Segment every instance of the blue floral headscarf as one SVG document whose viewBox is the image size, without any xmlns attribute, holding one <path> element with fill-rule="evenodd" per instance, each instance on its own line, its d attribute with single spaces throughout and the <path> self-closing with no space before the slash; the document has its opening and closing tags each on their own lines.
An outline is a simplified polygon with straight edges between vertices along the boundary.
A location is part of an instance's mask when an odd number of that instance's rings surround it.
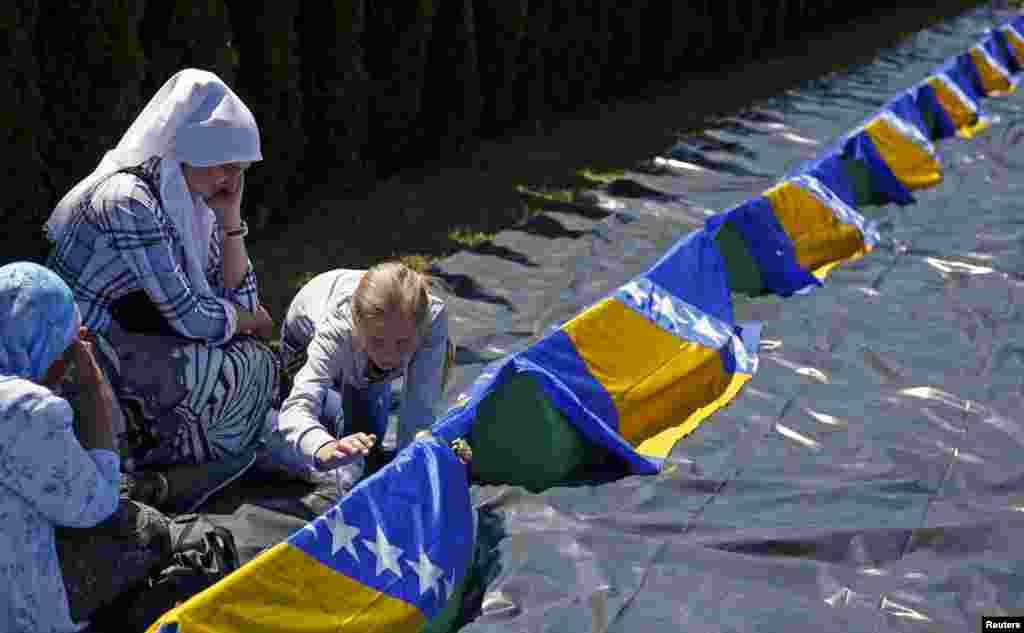
<svg viewBox="0 0 1024 633">
<path fill-rule="evenodd" d="M 63 353 L 73 341 L 81 323 L 81 318 L 70 289 L 60 277 L 45 267 L 29 262 L 17 262 L 0 267 L 0 375 L 14 376 L 38 382 L 43 379 L 50 367 Z"/>
</svg>

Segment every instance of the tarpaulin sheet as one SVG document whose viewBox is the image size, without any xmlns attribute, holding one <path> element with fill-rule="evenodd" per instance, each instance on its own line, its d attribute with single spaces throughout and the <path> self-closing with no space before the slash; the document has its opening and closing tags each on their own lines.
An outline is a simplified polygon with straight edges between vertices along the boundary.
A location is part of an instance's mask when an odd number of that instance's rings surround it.
<svg viewBox="0 0 1024 633">
<path fill-rule="evenodd" d="M 999 83 L 964 71 L 972 45 L 1015 15 L 989 6 L 913 36 L 875 61 L 805 85 L 685 138 L 625 178 L 551 210 L 479 247 L 441 261 L 437 272 L 453 287 L 452 330 L 459 348 L 447 397 L 451 406 L 493 360 L 525 349 L 640 275 L 712 216 L 760 198 L 777 217 L 784 205 L 775 194 L 784 174 L 834 180 L 844 206 L 855 202 L 856 182 L 836 176 L 837 161 L 816 172 L 806 164 L 844 146 L 852 130 L 865 129 L 877 110 L 907 91 L 928 108 L 965 93 L 968 99 L 954 118 L 930 114 L 907 122 L 938 141 L 939 183 L 927 152 L 910 161 L 933 172 L 892 167 L 890 177 L 904 188 L 888 195 L 886 206 L 860 206 L 855 217 L 833 204 L 843 227 L 860 226 L 861 242 L 835 252 L 843 261 L 821 285 L 787 268 L 766 296 L 733 296 L 732 320 L 762 323 L 758 372 L 737 398 L 676 444 L 660 474 L 557 487 L 535 494 L 515 486 L 474 486 L 472 499 L 479 513 L 477 556 L 462 616 L 466 631 L 980 631 L 981 615 L 1024 614 L 1024 425 L 1024 230 L 1018 217 L 1024 149 L 1020 147 L 1019 95 L 984 99 L 983 114 L 1000 120 L 983 131 L 970 115 L 975 97 Z M 271 513 L 246 506 L 230 517 L 248 548 L 247 532 L 270 538 L 289 529 Z M 863 146 L 883 157 L 892 130 L 874 130 Z M 818 272 L 816 258 L 793 256 L 805 272 Z M 936 71 L 950 79 L 932 83 Z"/>
<path fill-rule="evenodd" d="M 984 615 L 1024 614 L 1024 416 L 1024 225 L 1018 217 L 1024 149 L 1011 145 L 1019 136 L 1019 99 L 1014 95 L 984 100 L 984 112 L 1001 120 L 971 140 L 948 139 L 936 144 L 945 180 L 914 190 L 913 204 L 860 208 L 879 228 L 880 241 L 869 255 L 833 269 L 824 285 L 805 296 L 736 299 L 736 318 L 764 321 L 758 372 L 737 399 L 676 445 L 661 475 L 628 477 L 596 486 L 558 487 L 536 495 L 517 487 L 489 486 L 473 490 L 481 518 L 477 590 L 466 603 L 470 631 L 974 631 Z M 456 302 L 459 344 L 479 355 L 515 350 L 641 272 L 671 244 L 714 214 L 754 199 L 858 126 L 894 97 L 914 87 L 1014 15 L 986 8 L 914 36 L 874 61 L 768 101 L 681 142 L 662 158 L 590 197 L 626 215 L 595 221 L 563 206 L 522 229 L 499 235 L 487 253 L 461 253 L 440 267 L 450 278 L 478 284 L 476 299 Z M 478 367 L 464 350 L 451 397 L 470 384 Z"/>
</svg>

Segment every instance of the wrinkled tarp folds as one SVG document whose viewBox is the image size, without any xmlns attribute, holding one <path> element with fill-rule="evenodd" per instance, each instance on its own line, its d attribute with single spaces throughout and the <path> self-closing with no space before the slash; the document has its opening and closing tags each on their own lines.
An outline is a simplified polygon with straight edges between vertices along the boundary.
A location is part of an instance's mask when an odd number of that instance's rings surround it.
<svg viewBox="0 0 1024 633">
<path fill-rule="evenodd" d="M 480 536 L 462 614 L 468 631 L 742 631 L 974 631 L 983 615 L 1018 614 L 1024 601 L 1024 485 L 1022 407 L 1024 403 L 1024 274 L 1016 170 L 1022 164 L 1016 96 L 981 100 L 1000 86 L 992 68 L 979 74 L 970 48 L 1014 15 L 989 7 L 916 35 L 874 62 L 770 100 L 679 143 L 667 156 L 589 196 L 611 214 L 568 204 L 443 262 L 438 271 L 455 289 L 453 330 L 460 348 L 450 397 L 487 385 L 480 372 L 504 367 L 551 368 L 554 358 L 574 360 L 593 400 L 557 403 L 557 397 L 578 392 L 540 385 L 564 415 L 621 421 L 628 416 L 604 361 L 578 331 L 592 310 L 614 312 L 639 354 L 647 353 L 671 332 L 647 299 L 665 295 L 675 314 L 688 305 L 700 312 L 689 323 L 722 323 L 731 330 L 722 346 L 709 339 L 728 371 L 747 344 L 759 348 L 757 373 L 735 399 L 677 443 L 659 473 L 531 493 L 517 486 L 473 487 Z M 730 282 L 727 310 L 718 291 L 694 293 L 660 265 L 703 253 Z M 801 241 L 803 227 L 790 213 L 813 207 L 829 248 Z M 227 519 L 270 536 L 274 514 L 246 506 Z M 985 50 L 1012 73 L 1021 18 L 999 31 L 1013 50 Z M 626 427 L 593 429 L 612 450 Z M 460 424 L 457 407 L 438 427 L 441 433 Z M 617 453 L 626 460 L 643 458 L 630 444 Z M 520 452 L 547 439 L 524 437 Z"/>
<path fill-rule="evenodd" d="M 806 173 L 838 184 L 832 190 L 880 229 L 873 253 L 838 267 L 808 296 L 745 299 L 734 295 L 736 317 L 764 320 L 758 372 L 739 397 L 675 446 L 661 475 L 627 478 L 597 486 L 558 487 L 536 495 L 514 486 L 486 486 L 473 490 L 481 512 L 480 585 L 469 601 L 482 609 L 466 631 L 978 631 L 982 615 L 1024 614 L 1024 469 L 1022 465 L 1024 384 L 1024 277 L 1017 168 L 1022 164 L 1016 96 L 985 99 L 983 113 L 1002 121 L 980 132 L 975 119 L 956 119 L 949 135 L 937 113 L 918 118 L 911 109 L 887 108 L 939 144 L 904 144 L 920 150 L 907 172 L 890 167 L 889 180 L 903 189 L 874 197 L 874 205 L 855 199 L 858 183 L 833 170 L 843 165 L 846 129 L 865 130 L 888 96 L 902 91 L 927 108 L 932 71 L 957 72 L 941 63 L 978 43 L 977 35 L 1013 17 L 987 8 L 920 34 L 871 65 L 834 78 L 821 91 L 851 98 L 829 103 L 811 87 L 760 105 L 680 145 L 703 148 L 703 161 L 684 164 L 666 159 L 594 194 L 606 207 L 638 218 L 625 224 L 614 216 L 602 221 L 617 233 L 613 244 L 594 238 L 584 250 L 514 232 L 499 237 L 494 248 L 528 257 L 530 266 L 465 253 L 445 262 L 443 270 L 484 282 L 491 297 L 516 297 L 517 282 L 560 269 L 572 277 L 596 250 L 609 265 L 589 271 L 595 287 L 616 287 L 636 273 L 673 231 L 702 224 L 707 210 L 731 209 L 733 214 L 774 186 L 751 173 Z M 545 325 L 568 317 L 550 309 L 559 290 L 547 290 L 505 317 L 505 330 L 468 339 L 475 350 L 512 348 L 532 316 L 549 310 Z M 815 284 L 810 277 L 762 270 L 756 298 L 767 288 L 781 296 Z M 591 224 L 565 209 L 544 219 L 550 233 L 586 230 Z M 477 319 L 502 324 L 502 309 L 473 301 Z M 832 159 L 815 174 L 813 160 Z M 580 291 L 579 305 L 594 300 Z"/>
</svg>

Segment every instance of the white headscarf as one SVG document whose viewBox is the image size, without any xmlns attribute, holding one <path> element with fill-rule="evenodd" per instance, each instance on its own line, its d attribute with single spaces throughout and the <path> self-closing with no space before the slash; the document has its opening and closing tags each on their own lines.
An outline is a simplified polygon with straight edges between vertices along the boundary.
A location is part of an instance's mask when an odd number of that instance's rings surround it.
<svg viewBox="0 0 1024 633">
<path fill-rule="evenodd" d="M 213 212 L 199 195 L 191 196 L 179 163 L 185 162 L 198 168 L 234 162 L 253 162 L 262 160 L 258 127 L 252 113 L 236 94 L 213 73 L 194 69 L 184 69 L 172 76 L 157 92 L 129 128 L 114 149 L 107 152 L 94 172 L 78 184 L 59 202 L 46 224 L 48 239 L 56 245 L 61 242 L 74 210 L 81 204 L 83 196 L 99 182 L 121 169 L 138 165 L 155 156 L 161 157 L 160 193 L 164 209 L 183 239 L 186 257 L 185 270 L 194 291 L 202 295 L 211 294 L 205 273 L 214 219 Z"/>
</svg>

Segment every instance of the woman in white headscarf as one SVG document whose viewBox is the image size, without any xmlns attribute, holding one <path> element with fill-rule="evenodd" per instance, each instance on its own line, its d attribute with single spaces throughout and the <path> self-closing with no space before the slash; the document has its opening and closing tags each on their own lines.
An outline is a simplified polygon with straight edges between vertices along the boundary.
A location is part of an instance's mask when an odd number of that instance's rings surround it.
<svg viewBox="0 0 1024 633">
<path fill-rule="evenodd" d="M 262 158 L 258 127 L 251 112 L 233 91 L 212 73 L 188 68 L 175 74 L 163 85 L 99 166 L 60 201 L 45 227 L 53 248 L 48 263 L 71 287 L 86 326 L 96 334 L 100 357 L 126 410 L 127 428 L 119 429 L 124 467 L 140 485 L 136 498 L 174 510 L 189 510 L 251 465 L 264 438 L 265 421 L 278 387 L 278 361 L 266 341 L 272 336 L 273 322 L 259 301 L 255 276 L 245 248 L 246 227 L 241 208 L 246 168 Z"/>
</svg>

